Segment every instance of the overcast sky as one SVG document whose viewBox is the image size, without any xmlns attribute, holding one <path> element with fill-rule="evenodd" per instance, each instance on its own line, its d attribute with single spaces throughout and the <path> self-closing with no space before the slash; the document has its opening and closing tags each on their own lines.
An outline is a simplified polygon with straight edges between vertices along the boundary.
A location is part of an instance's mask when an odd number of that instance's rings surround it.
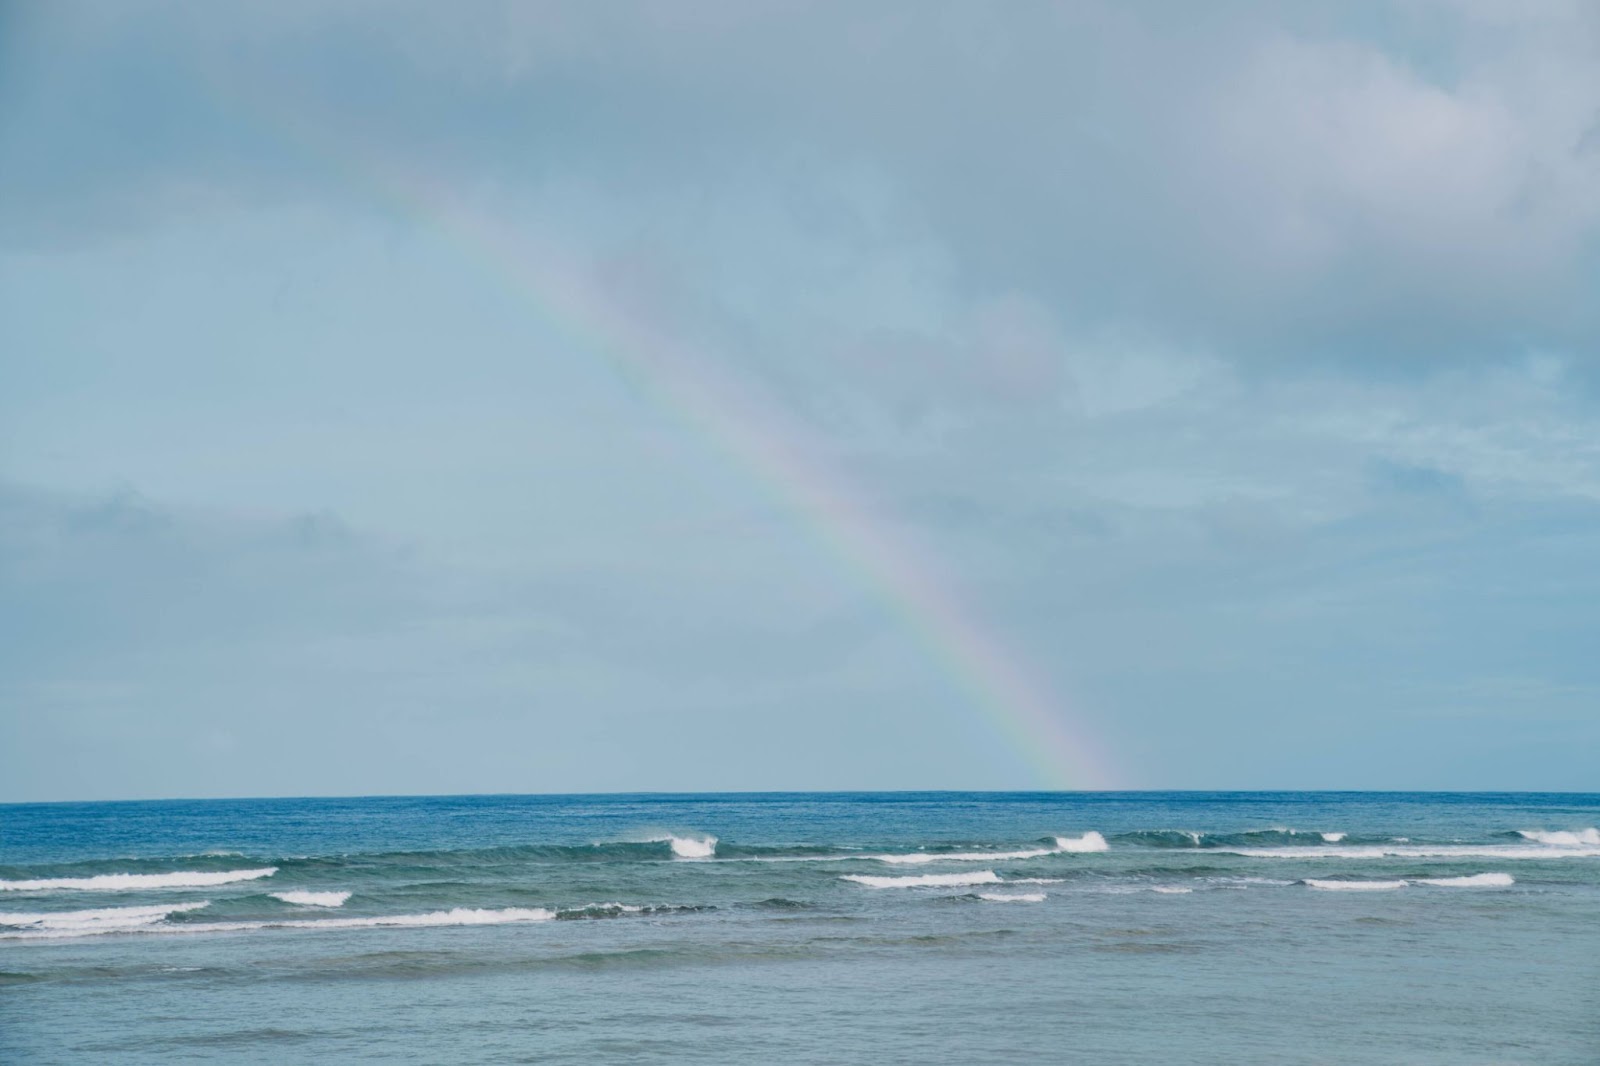
<svg viewBox="0 0 1600 1066">
<path fill-rule="evenodd" d="M 307 3 L 0 3 L 0 800 L 386 793 L 975 787 L 1600 789 L 1600 10 L 1591 4 L 1402 0 L 1392 3 Z M 904 588 L 924 581 L 1021 674 L 1081 753 L 1043 757 Z M 863 535 L 906 564 L 896 576 L 856 550 Z"/>
</svg>

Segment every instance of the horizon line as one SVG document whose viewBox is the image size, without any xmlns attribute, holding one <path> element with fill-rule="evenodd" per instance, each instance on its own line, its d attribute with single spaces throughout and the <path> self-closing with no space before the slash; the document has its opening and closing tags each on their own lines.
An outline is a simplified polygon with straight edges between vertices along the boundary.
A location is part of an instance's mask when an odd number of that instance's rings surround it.
<svg viewBox="0 0 1600 1066">
<path fill-rule="evenodd" d="M 1474 796 L 1499 795 L 1600 797 L 1600 791 L 1578 791 L 1562 789 L 1342 788 L 1164 788 L 1120 789 L 983 789 L 933 788 L 927 789 L 799 789 L 690 791 L 686 790 L 654 790 L 567 792 L 362 793 L 301 795 L 187 796 L 99 799 L 0 800 L 0 807 L 103 804 L 341 800 L 395 800 L 521 798 L 559 799 L 564 798 L 826 796 L 910 796 L 933 795 L 1050 796 L 1181 795 L 1451 795 Z"/>
</svg>

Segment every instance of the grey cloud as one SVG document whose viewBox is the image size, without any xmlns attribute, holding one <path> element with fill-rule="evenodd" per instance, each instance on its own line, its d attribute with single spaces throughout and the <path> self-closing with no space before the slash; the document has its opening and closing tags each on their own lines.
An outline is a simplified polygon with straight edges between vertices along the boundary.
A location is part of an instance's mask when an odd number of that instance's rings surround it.
<svg viewBox="0 0 1600 1066">
<path fill-rule="evenodd" d="M 771 564 L 708 584 L 692 559 L 640 555 L 629 566 L 489 569 L 428 559 L 346 526 L 332 515 L 243 516 L 160 505 L 132 491 L 82 497 L 0 484 L 0 774 L 6 798 L 355 791 L 699 787 L 704 761 L 730 750 L 767 749 L 768 755 L 739 760 L 729 787 L 756 787 L 815 759 L 843 732 L 884 729 L 887 721 L 961 719 L 962 709 L 880 610 L 850 595 L 811 596 L 809 611 Z M 894 776 L 925 772 L 920 744 L 887 761 L 865 749 L 834 759 L 835 784 L 866 783 L 873 765 Z M 820 731 L 768 751 L 771 739 L 820 725 Z"/>
<path fill-rule="evenodd" d="M 1429 4 L 1402 8 L 1255 4 L 1137 9 L 1093 3 L 984 9 L 965 5 L 484 5 L 397 7 L 376 18 L 366 6 L 40 8 L 33 63 L 11 100 L 11 200 L 66 227 L 155 204 L 191 204 L 206 188 L 302 196 L 340 167 L 285 132 L 300 122 L 369 144 L 397 165 L 453 181 L 576 182 L 630 196 L 645 186 L 683 208 L 735 197 L 750 174 L 857 171 L 878 176 L 897 210 L 949 250 L 958 281 L 983 299 L 1020 291 L 1050 308 L 1074 329 L 1136 323 L 1174 338 L 1272 357 L 1449 358 L 1541 342 L 1583 348 L 1596 324 L 1583 294 L 1600 216 L 1600 157 L 1582 146 L 1600 108 L 1593 9 L 1551 7 L 1545 17 L 1512 19 L 1473 5 Z M 69 50 L 97 68 L 92 82 L 67 84 L 48 71 Z"/>
<path fill-rule="evenodd" d="M 13 8 L 0 83 L 0 225 L 5 253 L 5 477 L 82 489 L 126 477 L 162 498 L 0 491 L 1 753 L 70 750 L 84 780 L 111 766 L 130 795 L 163 780 L 147 722 L 216 764 L 184 791 L 274 790 L 250 759 L 306 760 L 295 779 L 361 789 L 705 787 L 702 764 L 730 752 L 720 787 L 1013 783 L 1007 755 L 965 763 L 971 709 L 864 577 L 830 556 L 781 480 L 717 427 L 720 415 L 855 483 L 893 543 L 924 544 L 998 640 L 1017 643 L 1153 785 L 1435 785 L 1580 781 L 1584 767 L 1527 753 L 1556 736 L 1590 738 L 1592 559 L 1600 467 L 1592 389 L 1597 201 L 1595 17 L 1585 5 L 1124 5 L 754 4 L 124 5 Z M 438 183 L 641 337 L 642 386 L 542 319 L 542 307 L 391 198 L 373 164 Z M 703 373 L 749 388 L 750 409 L 676 412 L 651 387 L 695 389 Z M 1440 739 L 1437 724 L 1460 713 L 1490 727 Z M 1325 742 L 1274 778 L 1270 753 Z M 393 777 L 360 755 L 361 744 L 393 745 Z M 654 343 L 687 353 L 685 367 L 651 370 Z M 1514 773 L 1496 776 L 1504 744 L 1526 748 Z"/>
</svg>

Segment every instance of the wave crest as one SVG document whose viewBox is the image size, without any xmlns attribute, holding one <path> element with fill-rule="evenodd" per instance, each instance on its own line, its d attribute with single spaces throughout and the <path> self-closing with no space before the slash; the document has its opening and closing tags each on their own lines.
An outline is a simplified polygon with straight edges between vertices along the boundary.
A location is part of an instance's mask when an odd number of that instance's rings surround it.
<svg viewBox="0 0 1600 1066">
<path fill-rule="evenodd" d="M 1413 883 L 1439 887 L 1509 887 L 1515 883 L 1514 876 L 1501 872 L 1491 872 L 1481 874 L 1453 877 L 1412 879 Z"/>
<path fill-rule="evenodd" d="M 714 856 L 718 839 L 715 835 L 707 834 L 696 836 L 680 836 L 672 834 L 660 834 L 645 838 L 644 843 L 668 843 L 675 858 L 696 859 L 710 858 Z"/>
<path fill-rule="evenodd" d="M 69 877 L 11 881 L 0 881 L 0 891 L 51 891 L 55 890 L 118 891 L 177 888 L 207 887 L 270 877 L 278 871 L 276 866 L 255 869 L 205 872 L 201 871 L 181 871 L 153 874 L 117 873 L 74 878 Z"/>
<path fill-rule="evenodd" d="M 1034 849 L 1004 852 L 997 851 L 979 852 L 920 852 L 900 854 L 881 854 L 864 857 L 890 864 L 923 864 L 942 861 L 962 862 L 971 861 L 984 862 L 1031 859 L 1058 853 L 1055 849 Z"/>
<path fill-rule="evenodd" d="M 963 887 L 976 885 L 1001 883 L 1001 879 L 992 871 L 978 871 L 978 872 L 897 877 L 885 877 L 865 875 L 843 875 L 841 879 L 861 884 L 874 889 L 906 887 Z"/>
<path fill-rule="evenodd" d="M 1569 847 L 1600 846 L 1600 828 L 1590 827 L 1581 830 L 1567 831 L 1519 830 L 1519 835 L 1528 840 L 1555 847 Z"/>
<path fill-rule="evenodd" d="M 1323 891 L 1336 891 L 1359 892 L 1390 891 L 1406 888 L 1407 884 L 1406 880 L 1378 881 L 1305 879 L 1302 883 L 1310 888 Z"/>
<path fill-rule="evenodd" d="M 555 919 L 556 912 L 542 908 L 518 908 L 488 909 L 456 908 L 448 911 L 350 918 L 201 922 L 165 924 L 157 920 L 137 925 L 115 926 L 109 923 L 76 927 L 26 929 L 13 933 L 0 933 L 0 939 L 44 938 L 71 938 L 118 932 L 153 934 L 187 934 L 248 931 L 275 928 L 318 930 L 394 927 L 468 926 L 536 922 Z"/>
<path fill-rule="evenodd" d="M 295 905 L 334 908 L 342 906 L 350 897 L 352 893 L 348 891 L 286 891 L 270 893 L 270 896 L 283 902 Z"/>
<path fill-rule="evenodd" d="M 51 933 L 57 935 L 83 935 L 130 930 L 159 923 L 171 914 L 198 910 L 209 906 L 209 900 L 188 903 L 147 906 L 116 907 L 62 912 L 10 913 L 0 912 L 0 926 L 22 929 L 31 933 Z M 0 932 L 0 939 L 7 935 Z"/>
<path fill-rule="evenodd" d="M 1109 851 L 1109 846 L 1106 840 L 1098 831 L 1087 831 L 1077 838 L 1065 837 L 1055 837 L 1056 850 L 1067 853 L 1095 853 Z"/>
</svg>

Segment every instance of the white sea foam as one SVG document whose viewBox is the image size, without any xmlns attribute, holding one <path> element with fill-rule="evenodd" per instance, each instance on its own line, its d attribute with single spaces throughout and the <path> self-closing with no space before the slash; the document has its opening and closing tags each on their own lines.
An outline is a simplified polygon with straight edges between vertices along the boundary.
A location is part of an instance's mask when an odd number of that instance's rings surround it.
<svg viewBox="0 0 1600 1066">
<path fill-rule="evenodd" d="M 1063 837 L 1055 837 L 1058 851 L 1070 853 L 1095 853 L 1109 851 L 1109 846 L 1105 839 L 1098 831 L 1087 831 L 1079 838 Z"/>
<path fill-rule="evenodd" d="M 447 911 L 352 918 L 309 919 L 166 924 L 148 923 L 135 926 L 85 926 L 80 928 L 28 929 L 13 933 L 0 932 L 0 939 L 79 937 L 114 932 L 157 934 L 182 934 L 247 931 L 274 928 L 320 930 L 389 927 L 470 926 L 547 921 L 556 917 L 555 912 L 540 908 L 473 909 L 458 908 Z"/>
<path fill-rule="evenodd" d="M 1414 885 L 1461 888 L 1485 888 L 1508 887 L 1515 883 L 1515 879 L 1509 874 L 1497 872 L 1472 875 L 1437 878 L 1417 878 L 1381 881 L 1333 880 L 1306 879 L 1303 883 L 1312 888 L 1327 891 L 1390 891 Z"/>
<path fill-rule="evenodd" d="M 87 935 L 95 933 L 126 931 L 160 922 L 170 914 L 198 910 L 209 906 L 209 900 L 188 903 L 147 906 L 118 907 L 59 912 L 0 912 L 0 926 L 25 930 L 34 934 L 47 933 L 58 935 Z M 0 933 L 0 938 L 7 937 L 7 933 Z"/>
<path fill-rule="evenodd" d="M 619 902 L 603 902 L 583 905 L 578 907 L 564 908 L 562 913 L 578 914 L 597 911 L 617 911 L 623 913 L 641 913 L 646 909 L 641 906 L 624 904 Z"/>
<path fill-rule="evenodd" d="M 351 891 L 326 891 L 322 892 L 304 891 L 287 891 L 279 893 L 269 893 L 272 897 L 293 905 L 332 908 L 340 907 L 351 897 Z"/>
<path fill-rule="evenodd" d="M 1014 878 L 1005 882 L 1008 884 L 1030 884 L 1034 885 L 1055 884 L 1063 883 L 1065 879 L 1057 878 L 1032 877 L 1030 878 Z"/>
<path fill-rule="evenodd" d="M 949 853 L 925 852 L 863 856 L 882 862 L 893 864 L 922 864 L 945 861 L 967 862 L 971 861 L 984 862 L 1031 859 L 1058 853 L 1055 849 L 1045 848 L 1004 852 L 953 852 Z"/>
<path fill-rule="evenodd" d="M 1441 887 L 1508 887 L 1514 884 L 1516 880 L 1508 873 L 1492 872 L 1473 875 L 1454 877 L 1413 879 L 1413 883 Z"/>
<path fill-rule="evenodd" d="M 256 869 L 202 872 L 187 871 L 153 874 L 120 873 L 74 878 L 70 877 L 12 881 L 0 881 L 0 891 L 42 891 L 65 890 L 108 891 L 204 887 L 265 878 L 277 872 L 276 866 Z"/>
<path fill-rule="evenodd" d="M 1152 891 L 1162 894 L 1187 894 L 1192 893 L 1193 889 L 1189 887 L 1179 886 L 1153 886 Z"/>
<path fill-rule="evenodd" d="M 702 859 L 714 856 L 718 838 L 709 834 L 698 836 L 681 836 L 670 834 L 661 834 L 648 837 L 644 842 L 655 843 L 665 842 L 670 844 L 673 855 L 678 858 L 689 859 Z"/>
<path fill-rule="evenodd" d="M 455 908 L 448 911 L 352 918 L 323 919 L 252 923 L 218 923 L 257 927 L 275 926 L 279 927 L 321 929 L 401 926 L 406 927 L 487 925 L 551 920 L 555 917 L 555 912 L 542 908 L 511 908 L 493 909 Z"/>
<path fill-rule="evenodd" d="M 896 877 L 886 877 L 863 875 L 843 875 L 841 879 L 861 884 L 874 889 L 909 887 L 959 887 L 1000 883 L 1001 879 L 992 871 Z"/>
<path fill-rule="evenodd" d="M 1600 845 L 1561 846 L 1508 844 L 1502 845 L 1414 845 L 1387 844 L 1383 845 L 1338 845 L 1199 849 L 1206 854 L 1229 854 L 1252 858 L 1291 859 L 1369 859 L 1393 857 L 1402 858 L 1479 858 L 1501 860 L 1543 860 L 1569 858 L 1600 857 Z"/>
<path fill-rule="evenodd" d="M 1047 898 L 1045 893 L 1018 893 L 1012 894 L 990 893 L 979 893 L 978 898 L 988 901 L 1014 903 L 1033 903 L 1042 902 Z"/>
<path fill-rule="evenodd" d="M 1323 841 L 1327 843 L 1334 844 L 1341 842 L 1346 838 L 1347 833 L 1343 832 L 1322 832 L 1320 835 Z"/>
<path fill-rule="evenodd" d="M 1519 835 L 1528 840 L 1547 845 L 1559 847 L 1569 847 L 1600 846 L 1600 829 L 1591 827 L 1576 831 L 1519 830 Z"/>
</svg>

